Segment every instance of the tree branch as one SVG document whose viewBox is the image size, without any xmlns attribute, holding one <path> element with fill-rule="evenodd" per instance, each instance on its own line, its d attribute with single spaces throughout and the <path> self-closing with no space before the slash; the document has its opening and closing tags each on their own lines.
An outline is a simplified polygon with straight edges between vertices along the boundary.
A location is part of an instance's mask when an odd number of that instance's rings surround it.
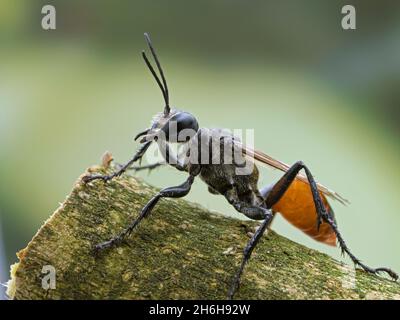
<svg viewBox="0 0 400 320">
<path fill-rule="evenodd" d="M 102 253 L 97 257 L 91 252 L 93 245 L 108 239 L 127 226 L 157 190 L 136 178 L 124 176 L 105 184 L 97 181 L 85 186 L 79 180 L 65 201 L 45 223 L 27 246 L 18 253 L 19 263 L 12 266 L 12 275 L 8 285 L 8 295 L 15 299 L 225 299 L 233 276 L 241 260 L 242 250 L 249 238 L 248 232 L 254 232 L 255 223 L 226 217 L 180 199 L 176 200 L 162 199 L 152 213 L 124 243 L 117 247 Z M 236 298 L 247 299 L 400 299 L 400 284 L 371 275 L 357 269 L 355 282 L 352 277 L 352 267 L 343 265 L 326 255 L 293 242 L 271 231 L 258 244 L 246 269 Z M 50 264 L 56 269 L 56 289 L 42 289 L 42 267 Z M 106 173 L 105 167 L 93 167 L 88 170 L 92 173 Z"/>
</svg>

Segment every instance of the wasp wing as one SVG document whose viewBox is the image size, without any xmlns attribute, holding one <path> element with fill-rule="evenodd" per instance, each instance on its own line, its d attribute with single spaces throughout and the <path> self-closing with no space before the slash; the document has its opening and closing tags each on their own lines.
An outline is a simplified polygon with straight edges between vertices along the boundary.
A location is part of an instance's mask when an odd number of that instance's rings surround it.
<svg viewBox="0 0 400 320">
<path fill-rule="evenodd" d="M 258 150 L 255 150 L 249 147 L 244 145 L 237 141 L 234 142 L 239 145 L 242 149 L 243 153 L 247 156 L 256 160 L 260 163 L 279 170 L 285 172 L 290 168 L 290 166 Z M 340 202 L 345 205 L 350 203 L 349 201 L 336 192 L 317 182 L 317 186 L 319 191 L 323 194 L 331 198 Z M 306 183 L 309 184 L 307 177 L 302 173 L 297 174 L 297 179 Z"/>
</svg>

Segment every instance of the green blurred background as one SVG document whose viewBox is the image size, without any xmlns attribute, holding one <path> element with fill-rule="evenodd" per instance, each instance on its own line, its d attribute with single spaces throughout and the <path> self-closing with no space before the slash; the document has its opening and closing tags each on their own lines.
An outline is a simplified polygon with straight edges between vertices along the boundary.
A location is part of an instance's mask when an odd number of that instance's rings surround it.
<svg viewBox="0 0 400 320">
<path fill-rule="evenodd" d="M 255 146 L 287 163 L 303 160 L 319 180 L 351 200 L 349 207 L 333 203 L 341 230 L 351 249 L 367 263 L 373 266 L 386 265 L 400 271 L 399 245 L 400 241 L 399 188 L 400 132 L 398 123 L 400 119 L 400 3 L 396 1 L 350 1 L 357 9 L 357 31 L 344 31 L 341 27 L 341 7 L 349 1 L 286 0 L 282 1 L 207 0 L 197 1 L 63 1 L 3 0 L 0 7 L 0 281 L 7 281 L 9 264 L 16 261 L 15 252 L 24 247 L 44 221 L 65 198 L 78 176 L 89 166 L 97 163 L 105 150 L 110 150 L 118 162 L 125 162 L 137 148 L 132 136 L 147 126 L 153 114 L 162 110 L 163 104 L 160 92 L 141 59 L 140 50 L 146 48 L 142 32 L 150 33 L 163 63 L 170 89 L 171 103 L 196 115 L 203 127 L 255 128 Z M 205 185 L 197 181 L 189 198 L 211 209 L 238 216 L 223 198 L 208 194 Z M 329 248 L 311 240 L 278 217 L 273 227 L 281 234 L 340 259 L 339 249 Z M 169 168 L 162 168 L 149 174 L 141 173 L 149 182 L 159 187 L 171 186 L 184 180 L 184 175 Z M 47 31 L 41 29 L 41 9 L 44 4 L 53 4 L 57 11 L 57 30 Z M 278 178 L 279 173 L 263 169 L 260 185 L 264 185 Z"/>
</svg>

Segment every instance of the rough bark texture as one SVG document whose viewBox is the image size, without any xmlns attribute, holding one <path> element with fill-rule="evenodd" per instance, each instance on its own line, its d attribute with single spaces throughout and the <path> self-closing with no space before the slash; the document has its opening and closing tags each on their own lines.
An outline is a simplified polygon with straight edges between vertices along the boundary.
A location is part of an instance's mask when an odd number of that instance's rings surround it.
<svg viewBox="0 0 400 320">
<path fill-rule="evenodd" d="M 92 246 L 118 233 L 132 221 L 144 205 L 157 190 L 136 178 L 123 176 L 107 184 L 97 181 L 85 186 L 78 180 L 71 193 L 60 207 L 44 224 L 25 249 L 18 253 L 20 262 L 12 266 L 12 278 L 9 283 L 8 294 L 13 299 L 225 299 L 231 281 L 241 259 L 242 250 L 256 224 L 225 217 L 183 200 L 162 199 L 153 212 L 123 244 L 96 257 L 92 252 Z M 352 287 L 352 268 L 343 265 L 326 255 L 293 242 L 270 231 L 257 247 L 244 273 L 241 286 L 236 298 L 243 299 L 400 299 L 400 284 L 358 271 L 354 287 Z M 56 290 L 43 290 L 42 285 L 42 268 L 46 264 L 56 268 Z M 105 172 L 105 168 L 93 167 L 90 172 Z"/>
</svg>

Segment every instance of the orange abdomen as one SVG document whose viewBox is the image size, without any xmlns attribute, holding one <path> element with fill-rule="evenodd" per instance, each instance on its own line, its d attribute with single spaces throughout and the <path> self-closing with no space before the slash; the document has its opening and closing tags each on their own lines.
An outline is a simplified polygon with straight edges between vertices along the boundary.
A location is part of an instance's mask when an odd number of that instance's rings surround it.
<svg viewBox="0 0 400 320">
<path fill-rule="evenodd" d="M 278 212 L 293 225 L 308 235 L 316 240 L 332 246 L 336 246 L 336 236 L 330 225 L 325 222 L 321 224 L 319 231 L 317 229 L 317 215 L 310 187 L 308 184 L 298 180 L 295 180 L 276 205 L 271 208 L 276 212 Z M 331 212 L 331 209 L 325 196 L 321 194 L 321 196 L 328 211 Z"/>
</svg>

